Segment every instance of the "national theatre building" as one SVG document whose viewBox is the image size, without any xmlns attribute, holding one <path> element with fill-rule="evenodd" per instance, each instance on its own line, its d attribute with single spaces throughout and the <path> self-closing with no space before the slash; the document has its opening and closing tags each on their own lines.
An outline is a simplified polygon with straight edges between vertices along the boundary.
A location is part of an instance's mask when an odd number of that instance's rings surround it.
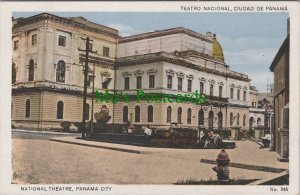
<svg viewBox="0 0 300 195">
<path fill-rule="evenodd" d="M 91 53 L 89 57 L 89 78 L 86 120 L 90 120 L 92 114 L 102 109 L 108 110 L 111 117 L 110 123 L 122 124 L 128 121 L 134 124 L 167 127 L 172 123 L 180 123 L 184 126 L 196 127 L 200 125 L 213 129 L 227 129 L 234 128 L 249 129 L 250 85 L 250 80 L 246 74 L 232 71 L 225 61 L 222 48 L 217 40 L 217 36 L 209 32 L 204 35 L 181 27 L 151 32 L 125 37 L 120 37 L 117 30 L 90 22 L 81 17 L 65 18 L 45 13 L 26 18 L 13 19 L 13 34 L 12 41 L 13 45 L 12 74 L 12 124 L 17 128 L 46 130 L 53 128 L 60 128 L 59 124 L 63 121 L 81 122 L 83 114 L 83 67 L 84 55 L 82 51 L 85 46 L 83 38 L 90 37 L 93 41 L 89 47 L 98 53 Z M 198 104 L 187 102 L 182 103 L 133 101 L 116 103 L 94 102 L 94 110 L 91 110 L 93 78 L 95 91 L 103 92 L 107 90 L 111 93 L 119 92 L 128 93 L 135 99 L 136 90 L 143 90 L 145 94 L 156 94 L 160 93 L 190 95 L 196 92 L 206 94 L 206 104 Z"/>
</svg>

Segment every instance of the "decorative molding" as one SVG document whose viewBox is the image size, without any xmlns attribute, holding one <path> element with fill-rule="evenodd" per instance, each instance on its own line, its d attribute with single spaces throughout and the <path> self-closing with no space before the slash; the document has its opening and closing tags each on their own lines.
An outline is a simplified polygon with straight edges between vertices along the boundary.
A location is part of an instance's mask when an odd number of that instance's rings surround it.
<svg viewBox="0 0 300 195">
<path fill-rule="evenodd" d="M 215 80 L 214 79 L 210 79 L 208 80 L 211 85 L 214 85 L 215 84 Z"/>
<path fill-rule="evenodd" d="M 177 77 L 182 78 L 184 78 L 185 74 L 182 72 L 180 71 L 176 73 Z"/>
<path fill-rule="evenodd" d="M 123 72 L 122 75 L 124 77 L 129 77 L 133 74 L 130 72 Z"/>
<path fill-rule="evenodd" d="M 175 72 L 173 69 L 168 69 L 167 71 L 166 69 L 166 74 L 172 76 L 174 76 Z"/>
<path fill-rule="evenodd" d="M 246 90 L 248 89 L 247 86 L 244 86 L 243 89 Z"/>
<path fill-rule="evenodd" d="M 200 80 L 198 81 L 205 83 L 206 83 L 206 79 L 203 77 L 202 77 L 198 79 Z"/>
<path fill-rule="evenodd" d="M 150 75 L 155 75 L 157 72 L 157 70 L 153 68 L 152 68 L 148 70 L 147 69 L 147 74 Z"/>
<path fill-rule="evenodd" d="M 224 86 L 224 83 L 221 81 L 217 83 L 221 86 Z"/>
<path fill-rule="evenodd" d="M 144 73 L 144 71 L 143 71 L 139 69 L 140 70 L 136 70 L 134 73 L 135 76 L 142 76 Z"/>
<path fill-rule="evenodd" d="M 186 75 L 187 79 L 192 80 L 193 80 L 194 76 L 190 74 L 188 74 Z"/>
<path fill-rule="evenodd" d="M 111 73 L 110 73 L 106 71 L 101 71 L 103 72 L 100 72 L 101 77 L 111 77 Z"/>
<path fill-rule="evenodd" d="M 231 89 L 232 88 L 235 88 L 235 83 L 234 85 L 233 83 L 229 85 Z"/>
<path fill-rule="evenodd" d="M 239 85 L 235 87 L 238 89 L 241 89 L 241 86 Z"/>
</svg>

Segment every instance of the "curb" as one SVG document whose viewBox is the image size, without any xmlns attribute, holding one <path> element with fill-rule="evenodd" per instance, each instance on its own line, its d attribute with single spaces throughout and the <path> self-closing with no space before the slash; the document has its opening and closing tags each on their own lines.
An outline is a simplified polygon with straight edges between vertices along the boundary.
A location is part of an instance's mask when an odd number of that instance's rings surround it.
<svg viewBox="0 0 300 195">
<path fill-rule="evenodd" d="M 16 129 L 12 129 L 12 133 L 17 132 L 32 133 L 46 134 L 55 135 L 67 135 L 71 136 L 74 135 L 78 135 L 81 133 L 66 133 L 60 132 L 44 131 L 38 131 L 28 130 Z"/>
<path fill-rule="evenodd" d="M 48 140 L 53 141 L 64 143 L 73 144 L 78 145 L 91 147 L 98 148 L 113 150 L 117 151 L 130 153 L 141 154 L 141 152 L 137 150 L 129 149 L 119 148 L 106 146 L 96 145 L 86 143 L 82 143 L 71 141 L 62 140 L 54 138 L 51 138 Z"/>
<path fill-rule="evenodd" d="M 273 177 L 268 178 L 259 180 L 248 184 L 246 185 L 275 185 L 277 184 L 273 184 L 271 183 L 277 182 L 281 180 L 285 177 L 289 177 L 289 171 L 288 170 L 281 173 L 280 174 Z M 283 185 L 282 183 L 281 185 Z"/>
<path fill-rule="evenodd" d="M 287 169 L 277 168 L 264 166 L 254 165 L 247 164 L 237 163 L 230 162 L 228 166 L 238 168 L 251 170 L 258 171 L 268 172 L 275 173 L 281 173 L 285 171 L 287 171 Z M 205 159 L 201 159 L 200 162 L 203 163 L 211 164 L 216 165 L 216 161 L 214 160 Z"/>
</svg>

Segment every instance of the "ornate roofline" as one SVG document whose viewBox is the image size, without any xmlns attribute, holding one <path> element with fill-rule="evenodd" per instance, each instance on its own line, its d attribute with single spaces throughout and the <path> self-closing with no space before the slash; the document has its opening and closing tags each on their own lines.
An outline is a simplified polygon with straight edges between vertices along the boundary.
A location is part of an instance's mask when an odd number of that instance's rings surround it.
<svg viewBox="0 0 300 195">
<path fill-rule="evenodd" d="M 83 29 L 89 31 L 91 31 L 104 34 L 118 38 L 119 37 L 118 32 L 118 30 L 108 27 L 95 23 L 89 21 L 82 17 L 76 17 L 68 18 L 62 17 L 47 13 L 42 13 L 40 14 L 25 18 L 17 18 L 13 20 L 13 29 L 42 21 L 49 20 L 61 23 L 61 24 Z"/>
<path fill-rule="evenodd" d="M 128 42 L 135 41 L 152 38 L 170 35 L 174 34 L 178 34 L 182 33 L 193 37 L 196 38 L 212 43 L 213 41 L 209 38 L 204 35 L 198 33 L 188 29 L 181 27 L 175 27 L 177 28 L 172 28 L 163 30 L 159 30 L 151 32 L 144 33 L 136 35 L 124 37 L 122 37 L 119 39 L 119 43 L 124 43 Z"/>
<path fill-rule="evenodd" d="M 159 62 L 166 62 L 175 64 L 181 66 L 208 73 L 221 76 L 226 77 L 232 78 L 244 81 L 248 81 L 252 80 L 247 77 L 240 76 L 236 74 L 234 74 L 230 72 L 222 72 L 217 70 L 211 69 L 204 67 L 202 67 L 186 61 L 177 57 L 171 56 L 164 52 L 158 52 L 160 53 L 147 54 L 138 56 L 134 56 L 118 58 L 116 60 L 116 68 L 119 66 L 128 66 L 140 64 L 140 65 Z"/>
</svg>

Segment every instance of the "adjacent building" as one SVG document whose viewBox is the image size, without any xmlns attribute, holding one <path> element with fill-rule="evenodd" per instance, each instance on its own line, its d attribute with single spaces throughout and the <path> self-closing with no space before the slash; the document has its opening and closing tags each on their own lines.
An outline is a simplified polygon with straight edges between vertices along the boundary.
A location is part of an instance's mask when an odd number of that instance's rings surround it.
<svg viewBox="0 0 300 195">
<path fill-rule="evenodd" d="M 90 45 L 90 49 L 98 52 L 90 55 L 90 65 L 88 91 L 89 95 L 87 103 L 87 111 L 84 116 L 88 121 L 90 115 L 93 69 L 95 76 L 95 88 L 99 90 L 106 89 L 113 90 L 115 85 L 114 72 L 114 67 L 116 56 L 116 51 L 118 36 L 118 31 L 111 28 L 90 22 L 81 17 L 65 18 L 46 13 L 42 13 L 31 17 L 13 20 L 12 39 L 13 46 L 12 67 L 12 123 L 15 127 L 45 130 L 52 128 L 60 128 L 59 124 L 63 121 L 77 122 L 82 120 L 83 90 L 83 66 L 85 43 L 83 38 L 89 37 L 93 40 Z M 110 77 L 110 81 L 106 86 L 102 86 L 103 81 L 105 81 Z M 111 104 L 106 106 L 112 108 Z M 99 109 L 96 105 L 94 109 Z"/>
<path fill-rule="evenodd" d="M 274 87 L 273 91 L 274 97 L 274 111 L 275 115 L 274 126 L 272 133 L 274 137 L 273 148 L 279 155 L 279 161 L 288 161 L 289 153 L 289 32 L 275 57 L 269 69 L 274 73 Z"/>
</svg>

